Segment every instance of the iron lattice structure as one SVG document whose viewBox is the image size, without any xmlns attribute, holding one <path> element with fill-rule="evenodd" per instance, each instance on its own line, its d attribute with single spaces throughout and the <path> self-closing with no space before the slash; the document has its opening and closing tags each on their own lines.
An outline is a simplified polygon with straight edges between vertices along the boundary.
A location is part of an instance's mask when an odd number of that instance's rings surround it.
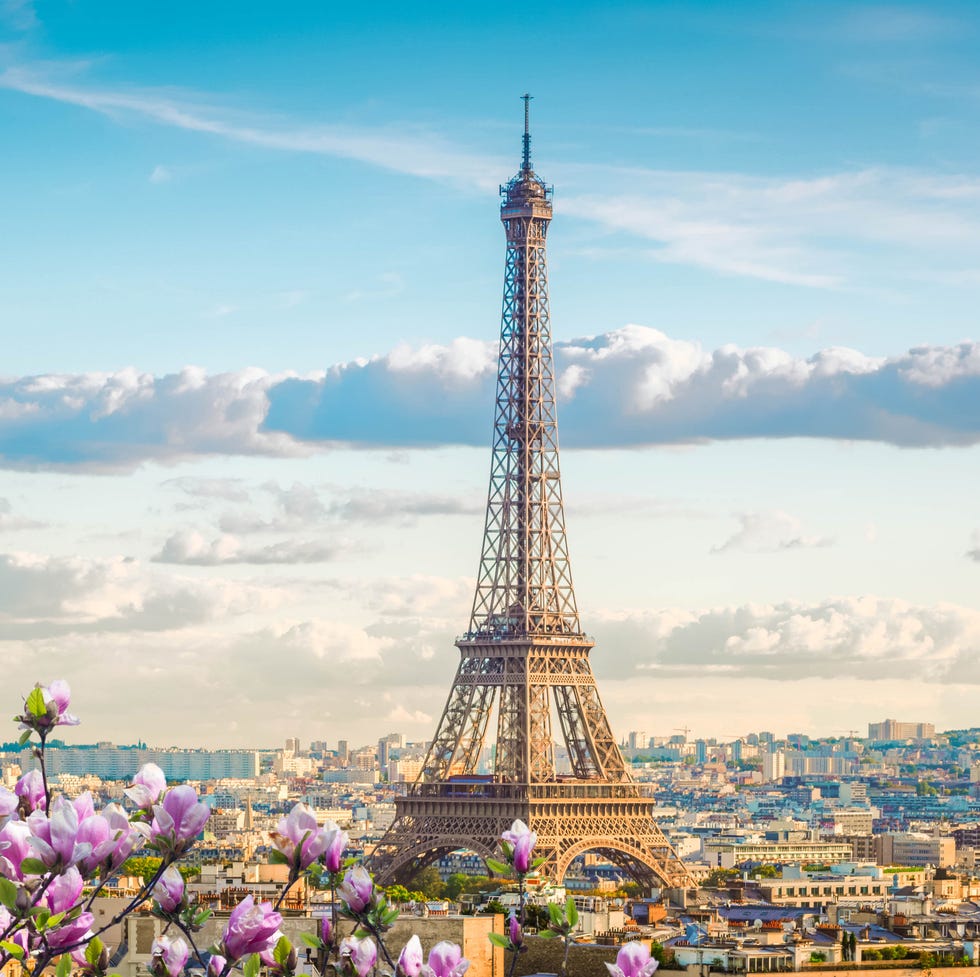
<svg viewBox="0 0 980 977">
<path fill-rule="evenodd" d="M 626 769 L 598 693 L 588 656 L 594 644 L 581 630 L 569 563 L 560 478 L 554 368 L 550 332 L 545 241 L 552 216 L 552 192 L 531 166 L 528 102 L 526 95 L 523 157 L 520 172 L 502 188 L 501 216 L 507 243 L 492 460 L 483 547 L 469 630 L 455 642 L 461 659 L 444 712 L 417 781 L 397 803 L 397 818 L 372 855 L 372 865 L 382 882 L 406 879 L 446 851 L 466 847 L 486 858 L 494 853 L 500 833 L 519 817 L 538 833 L 538 852 L 547 857 L 541 872 L 560 880 L 574 858 L 585 851 L 599 850 L 641 883 L 674 886 L 694 885 L 687 871 L 652 818 L 654 799 L 642 796 Z M 476 774 L 492 715 L 497 714 L 493 777 Z M 555 760 L 553 714 L 573 773 L 560 777 Z"/>
</svg>

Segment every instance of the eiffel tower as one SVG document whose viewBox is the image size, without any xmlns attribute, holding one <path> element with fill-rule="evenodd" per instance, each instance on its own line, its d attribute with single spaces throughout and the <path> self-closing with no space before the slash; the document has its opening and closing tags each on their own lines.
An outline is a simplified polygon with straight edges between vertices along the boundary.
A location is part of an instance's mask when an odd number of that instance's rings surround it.
<svg viewBox="0 0 980 977">
<path fill-rule="evenodd" d="M 550 333 L 545 239 L 552 216 L 552 191 L 531 168 L 528 94 L 524 96 L 523 158 L 519 173 L 501 188 L 501 214 L 507 245 L 491 473 L 482 554 L 469 628 L 456 642 L 461 659 L 445 709 L 417 780 L 396 803 L 396 818 L 369 860 L 380 882 L 405 881 L 444 852 L 466 847 L 484 858 L 494 855 L 500 833 L 519 817 L 538 834 L 537 853 L 547 857 L 540 873 L 560 882 L 575 857 L 590 850 L 601 853 L 641 884 L 674 887 L 695 885 L 652 817 L 655 800 L 642 795 L 627 770 L 598 693 L 588 656 L 595 643 L 581 630 L 569 563 L 559 469 L 555 380 Z M 491 777 L 476 774 L 492 715 L 496 715 L 495 758 Z M 572 775 L 559 774 L 555 766 L 554 715 L 571 765 Z"/>
</svg>

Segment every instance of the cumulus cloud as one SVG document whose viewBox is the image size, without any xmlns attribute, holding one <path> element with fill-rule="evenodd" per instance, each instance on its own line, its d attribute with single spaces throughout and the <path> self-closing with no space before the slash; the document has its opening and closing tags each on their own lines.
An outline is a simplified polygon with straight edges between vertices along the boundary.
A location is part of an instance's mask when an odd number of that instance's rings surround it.
<svg viewBox="0 0 980 977">
<path fill-rule="evenodd" d="M 421 517 L 478 514 L 483 509 L 472 500 L 436 493 L 374 488 L 363 486 L 315 486 L 297 482 L 286 488 L 275 482 L 268 482 L 260 487 L 272 504 L 271 514 L 256 507 L 226 511 L 219 517 L 219 527 L 224 533 L 239 534 L 308 531 L 312 528 L 334 526 L 340 523 L 370 523 L 393 522 L 408 526 Z"/>
<path fill-rule="evenodd" d="M 121 632 L 173 631 L 206 624 L 220 618 L 274 608 L 280 600 L 274 589 L 218 580 L 194 581 L 148 573 L 138 562 L 125 558 L 101 559 L 67 558 L 24 554 L 0 554 L 0 640 Z"/>
<path fill-rule="evenodd" d="M 600 659 L 615 678 L 642 675 L 669 677 L 710 675 L 787 681 L 836 676 L 845 679 L 876 681 L 900 676 L 909 680 L 951 684 L 980 681 L 980 611 L 951 604 L 924 606 L 893 599 L 865 596 L 832 598 L 815 604 L 789 601 L 777 604 L 756 604 L 691 611 L 673 609 L 600 618 L 593 624 L 598 643 L 596 657 L 608 650 Z"/>
<path fill-rule="evenodd" d="M 194 368 L 159 378 L 129 370 L 114 374 L 50 375 L 0 381 L 0 465 L 17 468 L 129 469 L 151 459 L 168 462 L 201 455 L 298 456 L 340 445 L 387 447 L 486 445 L 488 404 L 493 399 L 494 357 L 489 344 L 458 340 L 446 346 L 400 347 L 386 355 L 336 366 L 317 376 L 272 375 L 256 370 L 210 376 Z M 561 410 L 563 444 L 575 447 L 621 447 L 749 438 L 806 437 L 875 441 L 910 447 L 975 444 L 980 438 L 980 343 L 917 347 L 895 357 L 873 358 L 850 349 L 828 348 L 804 359 L 772 347 L 703 349 L 698 343 L 673 339 L 654 329 L 632 325 L 602 335 L 556 343 L 559 378 L 574 370 Z"/>
<path fill-rule="evenodd" d="M 802 524 L 798 518 L 780 510 L 764 512 L 748 512 L 737 514 L 739 529 L 722 543 L 712 548 L 714 554 L 734 550 L 759 553 L 777 552 L 783 550 L 830 546 L 834 540 L 826 537 L 805 533 Z"/>
<path fill-rule="evenodd" d="M 243 546 L 236 537 L 225 533 L 211 540 L 194 530 L 180 530 L 168 537 L 160 551 L 152 557 L 152 561 L 158 563 L 203 566 L 215 566 L 231 564 L 253 564 L 260 565 L 321 563 L 335 558 L 339 552 L 336 545 L 317 540 L 284 540 L 258 547 Z"/>
<path fill-rule="evenodd" d="M 310 450 L 289 434 L 267 430 L 263 427 L 269 405 L 266 392 L 281 379 L 259 370 L 211 375 L 193 367 L 159 378 L 129 369 L 110 374 L 43 375 L 0 381 L 0 454 L 6 467 L 51 468 L 129 469 L 149 459 L 170 462 L 197 455 L 224 454 L 287 456 L 306 454 Z"/>
</svg>

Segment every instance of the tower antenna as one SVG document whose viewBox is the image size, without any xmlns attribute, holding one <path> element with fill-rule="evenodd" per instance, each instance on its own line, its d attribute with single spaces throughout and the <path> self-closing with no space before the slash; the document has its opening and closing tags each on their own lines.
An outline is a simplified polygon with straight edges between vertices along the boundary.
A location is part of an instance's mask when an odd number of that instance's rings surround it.
<svg viewBox="0 0 980 977">
<path fill-rule="evenodd" d="M 529 115 L 529 106 L 530 100 L 534 97 L 526 93 L 521 97 L 524 102 L 524 123 L 523 150 L 522 171 L 527 172 L 531 171 L 530 144 Z"/>
</svg>

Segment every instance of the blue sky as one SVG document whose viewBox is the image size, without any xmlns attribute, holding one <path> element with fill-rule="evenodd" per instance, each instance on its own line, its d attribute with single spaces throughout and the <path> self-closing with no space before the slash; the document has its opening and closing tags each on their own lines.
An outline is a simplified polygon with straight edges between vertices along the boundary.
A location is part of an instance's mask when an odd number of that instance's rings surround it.
<svg viewBox="0 0 980 977">
<path fill-rule="evenodd" d="M 91 737 L 231 743 L 381 734 L 379 724 L 430 736 L 454 671 L 453 635 L 465 626 L 482 527 L 503 252 L 495 190 L 518 166 L 522 91 L 532 91 L 534 165 L 556 188 L 549 254 L 571 550 L 584 624 L 599 640 L 593 660 L 616 733 L 689 725 L 702 735 L 752 730 L 743 701 L 769 702 L 765 727 L 827 732 L 900 713 L 946 726 L 971 725 L 980 645 L 980 511 L 974 489 L 980 430 L 980 346 L 974 342 L 980 285 L 980 73 L 975 66 L 980 18 L 972 4 L 755 3 L 537 4 L 530 23 L 493 4 L 256 6 L 0 0 L 0 331 L 0 637 L 20 685 L 64 674 L 92 706 Z M 124 706 L 149 681 L 172 699 L 180 725 Z M 268 708 L 270 660 L 291 662 L 276 694 L 284 718 Z M 220 704 L 205 714 L 180 702 L 190 680 Z M 326 705 L 339 673 L 353 693 Z"/>
</svg>

